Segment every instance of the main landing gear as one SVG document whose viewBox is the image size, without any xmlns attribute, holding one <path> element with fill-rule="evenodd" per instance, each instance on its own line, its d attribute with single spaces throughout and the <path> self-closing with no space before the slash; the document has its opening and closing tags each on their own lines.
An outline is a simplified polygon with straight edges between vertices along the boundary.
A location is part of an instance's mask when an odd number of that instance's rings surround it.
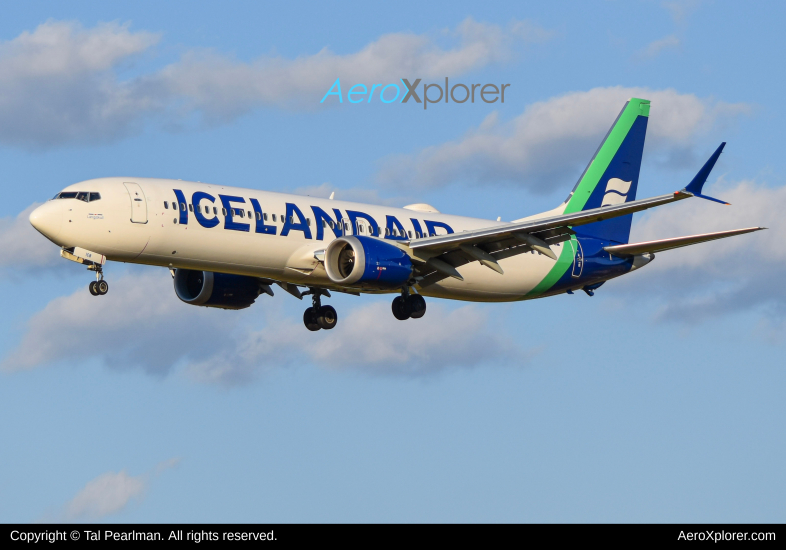
<svg viewBox="0 0 786 550">
<path fill-rule="evenodd" d="M 303 295 L 312 294 L 312 307 L 307 308 L 304 313 L 303 320 L 307 329 L 311 331 L 317 331 L 321 329 L 329 330 L 335 327 L 337 323 L 337 312 L 333 307 L 328 305 L 324 306 L 321 305 L 321 296 L 330 297 L 329 291 L 322 289 L 312 288 L 308 291 L 303 293 Z"/>
<path fill-rule="evenodd" d="M 90 266 L 89 265 L 88 270 L 95 271 L 97 280 L 90 283 L 89 288 L 90 293 L 94 296 L 105 295 L 108 291 L 108 283 L 104 280 L 102 266 L 99 264 L 94 264 Z"/>
<path fill-rule="evenodd" d="M 418 294 L 410 294 L 408 288 L 402 289 L 402 294 L 394 299 L 392 303 L 392 311 L 397 320 L 406 320 L 410 318 L 417 319 L 421 318 L 426 312 L 426 303 L 424 298 Z"/>
</svg>

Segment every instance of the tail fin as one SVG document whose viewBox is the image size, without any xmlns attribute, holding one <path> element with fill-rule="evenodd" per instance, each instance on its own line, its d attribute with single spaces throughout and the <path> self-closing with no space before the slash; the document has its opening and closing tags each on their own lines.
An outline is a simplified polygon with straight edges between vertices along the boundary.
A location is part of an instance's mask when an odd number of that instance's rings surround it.
<svg viewBox="0 0 786 550">
<path fill-rule="evenodd" d="M 566 214 L 635 200 L 651 101 L 633 98 L 627 102 L 577 183 L 567 201 Z M 618 243 L 627 243 L 629 239 L 632 215 L 627 215 L 582 226 L 581 233 L 591 237 Z"/>
</svg>

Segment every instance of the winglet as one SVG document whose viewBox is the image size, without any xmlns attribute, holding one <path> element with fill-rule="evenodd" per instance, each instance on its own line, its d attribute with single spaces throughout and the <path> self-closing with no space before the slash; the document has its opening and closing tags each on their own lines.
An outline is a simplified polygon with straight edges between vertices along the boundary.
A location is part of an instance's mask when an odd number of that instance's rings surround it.
<svg viewBox="0 0 786 550">
<path fill-rule="evenodd" d="M 697 197 L 702 198 L 723 204 L 730 204 L 728 202 L 713 198 L 702 194 L 702 189 L 709 175 L 718 159 L 726 144 L 724 141 L 716 150 L 696 175 L 683 191 L 687 192 Z"/>
</svg>

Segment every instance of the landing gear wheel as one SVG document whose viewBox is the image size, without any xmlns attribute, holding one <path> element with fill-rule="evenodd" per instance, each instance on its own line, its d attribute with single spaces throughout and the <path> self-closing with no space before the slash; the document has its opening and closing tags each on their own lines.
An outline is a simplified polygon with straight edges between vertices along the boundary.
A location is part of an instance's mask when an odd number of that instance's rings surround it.
<svg viewBox="0 0 786 550">
<path fill-rule="evenodd" d="M 96 289 L 99 295 L 103 295 L 107 294 L 108 290 L 108 284 L 105 280 L 101 280 L 96 283 Z"/>
<path fill-rule="evenodd" d="M 307 329 L 311 331 L 319 331 L 322 327 L 318 324 L 316 312 L 314 308 L 310 307 L 305 310 L 303 318 L 304 323 Z"/>
<path fill-rule="evenodd" d="M 328 305 L 329 306 L 323 306 L 319 308 L 317 318 L 316 316 L 317 323 L 321 329 L 329 330 L 335 327 L 337 322 L 337 315 L 336 311 L 333 307 Z"/>
<path fill-rule="evenodd" d="M 424 316 L 426 312 L 426 301 L 421 295 L 417 294 L 411 294 L 407 299 L 407 306 L 410 313 L 410 317 L 414 319 L 418 319 Z"/>
<path fill-rule="evenodd" d="M 98 296 L 99 292 L 97 286 L 98 286 L 98 282 L 97 281 L 93 281 L 89 283 L 89 290 L 92 296 Z"/>
<path fill-rule="evenodd" d="M 393 300 L 392 305 L 392 311 L 395 318 L 399 320 L 406 320 L 410 318 L 411 314 L 406 300 L 402 296 L 398 296 Z"/>
</svg>

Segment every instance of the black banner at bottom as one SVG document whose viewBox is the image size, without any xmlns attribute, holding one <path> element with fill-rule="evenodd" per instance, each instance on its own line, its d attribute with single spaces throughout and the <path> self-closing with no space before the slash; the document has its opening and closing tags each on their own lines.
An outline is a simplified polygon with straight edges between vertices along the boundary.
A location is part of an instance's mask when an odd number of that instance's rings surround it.
<svg viewBox="0 0 786 550">
<path fill-rule="evenodd" d="M 154 542 L 159 548 L 163 543 L 176 544 L 244 543 L 276 545 L 292 543 L 349 542 L 355 541 L 372 542 L 378 540 L 394 544 L 427 543 L 431 541 L 439 543 L 487 544 L 494 541 L 513 540 L 548 540 L 556 542 L 585 542 L 594 540 L 611 541 L 644 540 L 648 542 L 724 542 L 783 543 L 784 526 L 768 524 L 704 525 L 692 524 L 396 524 L 130 524 L 1 524 L 0 539 L 14 545 L 46 544 L 133 543 Z"/>
</svg>

